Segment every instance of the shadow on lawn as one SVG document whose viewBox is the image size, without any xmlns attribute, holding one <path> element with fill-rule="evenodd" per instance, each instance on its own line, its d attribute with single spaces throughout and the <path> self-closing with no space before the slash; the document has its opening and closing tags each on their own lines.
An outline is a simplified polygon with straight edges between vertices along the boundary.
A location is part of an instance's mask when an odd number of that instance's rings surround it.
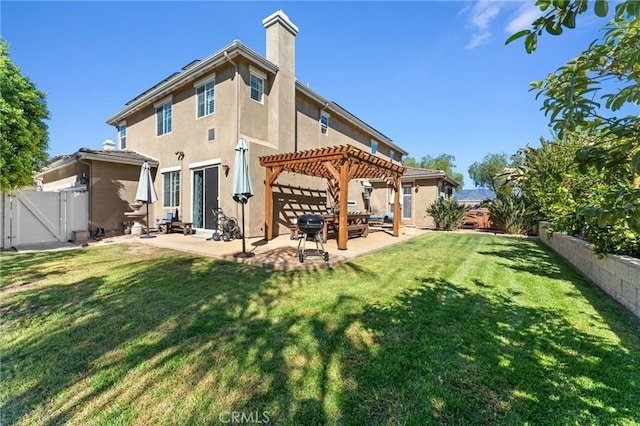
<svg viewBox="0 0 640 426">
<path fill-rule="evenodd" d="M 116 283 L 111 276 L 96 276 L 73 283 L 31 288 L 1 304 L 8 314 L 4 324 L 19 321 L 33 333 L 3 347 L 2 381 L 21 381 L 26 387 L 0 406 L 2 424 L 20 422 L 28 415 L 47 424 L 88 421 L 107 423 L 173 423 L 220 424 L 220 414 L 233 411 L 260 416 L 267 414 L 272 424 L 394 424 L 522 422 L 543 423 L 559 421 L 578 423 L 617 423 L 640 415 L 634 404 L 640 398 L 639 339 L 630 337 L 616 345 L 576 330 L 556 310 L 521 307 L 479 281 L 478 292 L 416 273 L 416 280 L 390 302 L 380 303 L 350 295 L 341 286 L 339 278 L 353 273 L 363 280 L 379 281 L 375 272 L 355 262 L 328 271 L 270 272 L 240 264 L 212 261 L 174 253 L 149 260 L 132 258 Z M 310 297 L 301 291 L 328 293 L 329 304 L 297 305 L 294 299 Z M 126 250 L 111 249 L 100 262 L 111 262 L 128 256 Z M 329 289 L 319 276 L 337 281 Z M 38 273 L 38 263 L 29 265 Z"/>
<path fill-rule="evenodd" d="M 593 423 L 618 424 L 637 420 L 640 415 L 640 361 L 638 327 L 617 345 L 590 334 L 581 333 L 555 309 L 521 307 L 502 295 L 482 295 L 442 280 L 424 277 L 420 289 L 410 291 L 399 297 L 393 306 L 369 306 L 359 319 L 364 327 L 372 332 L 380 349 L 374 353 L 369 350 L 354 351 L 345 359 L 344 374 L 359 386 L 342 394 L 341 401 L 343 412 L 351 413 L 356 423 L 377 424 L 492 424 L 496 423 L 521 424 L 528 422 L 535 424 L 582 424 Z"/>
<path fill-rule="evenodd" d="M 18 297 L 6 299 L 2 302 L 3 323 L 17 321 L 26 328 L 41 322 L 44 326 L 3 347 L 2 377 L 4 382 L 16 380 L 28 386 L 0 407 L 1 424 L 11 424 L 34 410 L 40 410 L 47 423 L 63 423 L 79 413 L 89 403 L 101 406 L 108 411 L 112 403 L 134 403 L 135 399 L 167 375 L 161 367 L 169 361 L 196 349 L 198 344 L 218 339 L 237 328 L 237 319 L 249 316 L 249 305 L 256 298 L 267 304 L 278 297 L 278 288 L 265 284 L 269 274 L 263 270 L 225 262 L 210 262 L 204 267 L 196 266 L 200 259 L 194 257 L 166 255 L 150 262 L 142 260 L 126 263 L 126 268 L 136 272 L 125 274 L 119 282 L 107 282 L 104 277 L 94 276 L 74 283 L 25 288 Z M 13 258 L 9 265 L 20 271 L 27 267 L 29 272 L 19 272 L 23 280 L 46 275 L 39 267 L 51 259 L 55 261 L 83 254 L 62 252 Z M 159 375 L 141 386 L 111 391 L 126 375 L 152 359 Z M 112 361 L 110 352 L 132 344 L 124 357 L 116 355 Z M 53 403 L 65 392 L 75 387 L 74 394 L 65 396 L 67 401 Z M 255 334 L 257 328 L 269 326 L 257 320 L 250 328 Z M 103 264 L 117 259 L 99 259 Z M 117 409 L 111 413 L 117 417 Z"/>
</svg>

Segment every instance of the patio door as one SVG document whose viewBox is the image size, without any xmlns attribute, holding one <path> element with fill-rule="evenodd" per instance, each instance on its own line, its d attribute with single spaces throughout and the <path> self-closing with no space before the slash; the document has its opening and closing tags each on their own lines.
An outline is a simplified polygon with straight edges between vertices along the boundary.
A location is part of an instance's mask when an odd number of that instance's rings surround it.
<svg viewBox="0 0 640 426">
<path fill-rule="evenodd" d="M 214 217 L 213 210 L 219 208 L 219 167 L 218 165 L 195 170 L 193 172 L 193 227 L 203 229 L 214 229 Z"/>
</svg>

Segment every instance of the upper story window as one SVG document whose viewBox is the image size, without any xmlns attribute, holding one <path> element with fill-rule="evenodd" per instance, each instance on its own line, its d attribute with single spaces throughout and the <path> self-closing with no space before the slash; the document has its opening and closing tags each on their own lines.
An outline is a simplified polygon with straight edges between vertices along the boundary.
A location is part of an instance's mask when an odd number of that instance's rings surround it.
<svg viewBox="0 0 640 426">
<path fill-rule="evenodd" d="M 329 114 L 325 112 L 321 112 L 320 121 L 320 130 L 321 134 L 326 135 L 324 136 L 328 135 L 329 125 Z"/>
<path fill-rule="evenodd" d="M 193 85 L 196 87 L 196 101 L 197 111 L 196 110 L 197 119 L 214 113 L 215 109 L 215 77 L 208 77 L 206 80 L 197 82 Z"/>
<path fill-rule="evenodd" d="M 260 103 L 263 103 L 264 87 L 264 83 L 266 79 L 266 75 L 262 72 L 250 65 L 250 95 L 251 99 Z"/>
<path fill-rule="evenodd" d="M 395 152 L 392 150 L 391 149 L 389 154 L 390 160 L 394 160 L 395 158 Z"/>
<path fill-rule="evenodd" d="M 157 130 L 156 135 L 159 136 L 172 132 L 172 100 L 168 99 L 155 104 Z"/>
<path fill-rule="evenodd" d="M 371 143 L 371 152 L 372 154 L 376 154 L 378 150 L 378 145 L 377 141 L 372 140 Z"/>
<path fill-rule="evenodd" d="M 120 149 L 122 150 L 126 149 L 126 132 L 127 134 L 126 122 L 123 122 L 119 124 L 118 129 L 118 136 Z"/>
<path fill-rule="evenodd" d="M 264 102 L 263 101 L 263 92 L 264 80 L 257 76 L 252 73 L 250 78 L 251 86 L 251 99 L 252 99 L 260 103 Z"/>
</svg>

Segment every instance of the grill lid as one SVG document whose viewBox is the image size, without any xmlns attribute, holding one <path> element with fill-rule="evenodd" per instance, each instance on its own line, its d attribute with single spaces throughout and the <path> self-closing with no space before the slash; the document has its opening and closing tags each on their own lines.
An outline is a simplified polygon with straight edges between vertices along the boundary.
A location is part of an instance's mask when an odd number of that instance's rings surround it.
<svg viewBox="0 0 640 426">
<path fill-rule="evenodd" d="M 324 223 L 324 219 L 322 216 L 313 214 L 304 214 L 306 215 L 299 216 L 297 220 L 297 225 L 299 229 L 303 232 L 308 233 L 313 232 L 317 232 L 323 229 Z"/>
</svg>

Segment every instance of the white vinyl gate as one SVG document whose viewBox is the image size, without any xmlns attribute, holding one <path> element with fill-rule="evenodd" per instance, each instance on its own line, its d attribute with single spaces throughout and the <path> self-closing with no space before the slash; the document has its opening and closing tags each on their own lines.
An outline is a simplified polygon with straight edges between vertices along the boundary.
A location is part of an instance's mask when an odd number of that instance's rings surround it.
<svg viewBox="0 0 640 426">
<path fill-rule="evenodd" d="M 54 242 L 64 242 L 74 238 L 73 231 L 89 231 L 88 196 L 87 191 L 75 191 L 69 190 L 58 192 L 46 192 L 31 190 L 17 190 L 3 196 L 2 213 L 2 248 L 17 247 L 21 245 Z"/>
</svg>

